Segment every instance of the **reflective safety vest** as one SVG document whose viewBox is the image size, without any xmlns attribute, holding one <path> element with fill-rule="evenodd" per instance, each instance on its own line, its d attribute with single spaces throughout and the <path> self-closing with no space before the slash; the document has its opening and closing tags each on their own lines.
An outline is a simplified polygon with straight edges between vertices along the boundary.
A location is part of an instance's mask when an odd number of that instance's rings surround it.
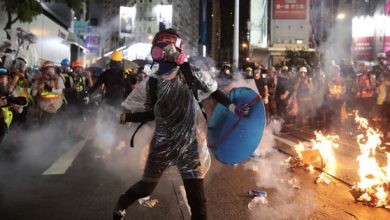
<svg viewBox="0 0 390 220">
<path fill-rule="evenodd" d="M 9 107 L 3 107 L 2 109 L 1 107 L 3 117 L 6 124 L 9 129 L 11 123 L 13 119 L 13 114 L 11 110 L 10 111 Z"/>
</svg>

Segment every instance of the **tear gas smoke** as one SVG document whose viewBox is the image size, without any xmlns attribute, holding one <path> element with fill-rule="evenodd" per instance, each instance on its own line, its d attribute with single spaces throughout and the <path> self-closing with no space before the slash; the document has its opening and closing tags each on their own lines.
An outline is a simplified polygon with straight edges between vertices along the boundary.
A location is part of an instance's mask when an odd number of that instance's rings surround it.
<svg viewBox="0 0 390 220">
<path fill-rule="evenodd" d="M 258 147 L 257 151 L 260 152 L 260 157 L 250 160 L 243 165 L 250 170 L 256 170 L 255 176 L 256 180 L 257 188 L 268 192 L 268 205 L 261 205 L 259 207 L 252 210 L 252 215 L 253 219 L 304 219 L 311 215 L 314 208 L 311 200 L 312 196 L 310 191 L 298 190 L 294 189 L 295 184 L 299 186 L 299 182 L 286 168 L 284 162 L 287 156 L 279 152 L 274 148 L 275 142 L 273 135 L 278 133 L 281 128 L 281 122 L 276 120 L 272 120 L 265 130 L 261 142 Z"/>
</svg>

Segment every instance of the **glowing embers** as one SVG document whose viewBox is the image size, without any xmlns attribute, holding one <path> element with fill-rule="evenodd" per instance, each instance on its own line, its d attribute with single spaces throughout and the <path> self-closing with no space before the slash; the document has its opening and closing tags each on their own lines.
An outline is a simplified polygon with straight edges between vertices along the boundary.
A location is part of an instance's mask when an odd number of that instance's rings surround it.
<svg viewBox="0 0 390 220">
<path fill-rule="evenodd" d="M 389 195 L 390 189 L 390 154 L 386 152 L 387 162 L 387 166 L 380 166 L 376 157 L 376 153 L 381 144 L 381 132 L 370 127 L 367 120 L 356 115 L 355 121 L 363 132 L 356 137 L 360 148 L 360 154 L 357 158 L 359 165 L 358 176 L 359 174 L 359 180 L 353 187 L 351 193 L 357 201 L 361 201 L 368 205 L 376 207 L 384 207 L 390 209 L 390 199 Z"/>
</svg>

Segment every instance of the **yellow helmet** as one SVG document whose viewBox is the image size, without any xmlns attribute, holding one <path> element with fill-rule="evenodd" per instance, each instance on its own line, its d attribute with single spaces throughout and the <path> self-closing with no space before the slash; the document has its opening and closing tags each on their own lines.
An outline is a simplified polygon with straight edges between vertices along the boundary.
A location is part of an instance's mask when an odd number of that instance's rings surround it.
<svg viewBox="0 0 390 220">
<path fill-rule="evenodd" d="M 111 60 L 114 61 L 121 62 L 123 59 L 122 53 L 118 51 L 113 51 L 112 55 L 111 56 Z"/>
<path fill-rule="evenodd" d="M 253 70 L 252 69 L 251 67 L 247 67 L 246 69 L 245 67 L 245 72 L 249 72 Z"/>
<path fill-rule="evenodd" d="M 281 70 L 287 71 L 288 70 L 288 66 L 283 66 L 282 65 Z"/>
</svg>

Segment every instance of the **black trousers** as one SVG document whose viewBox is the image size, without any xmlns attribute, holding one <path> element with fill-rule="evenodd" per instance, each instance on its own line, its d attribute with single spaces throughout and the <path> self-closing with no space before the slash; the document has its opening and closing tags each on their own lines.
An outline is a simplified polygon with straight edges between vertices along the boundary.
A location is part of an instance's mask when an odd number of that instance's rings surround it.
<svg viewBox="0 0 390 220">
<path fill-rule="evenodd" d="M 183 180 L 187 196 L 188 203 L 191 208 L 192 217 L 190 218 L 193 220 L 207 220 L 207 213 L 206 200 L 204 190 L 204 179 L 189 179 L 187 180 Z M 152 193 L 156 186 L 158 182 L 150 182 L 141 180 L 129 188 L 125 193 L 120 196 L 116 206 L 114 210 L 125 210 L 133 203 L 139 199 L 148 196 Z"/>
</svg>

